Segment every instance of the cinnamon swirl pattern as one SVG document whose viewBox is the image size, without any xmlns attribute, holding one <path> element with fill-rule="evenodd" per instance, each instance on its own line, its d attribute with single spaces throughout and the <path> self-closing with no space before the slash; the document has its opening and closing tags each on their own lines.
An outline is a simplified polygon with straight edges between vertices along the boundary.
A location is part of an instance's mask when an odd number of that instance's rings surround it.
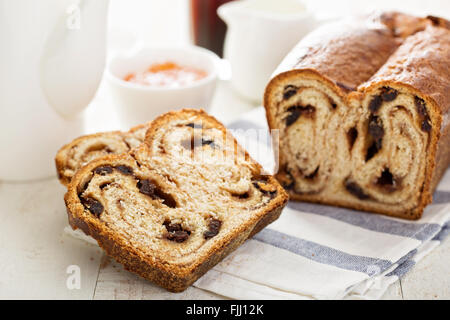
<svg viewBox="0 0 450 320">
<path fill-rule="evenodd" d="M 78 169 L 89 162 L 103 156 L 113 154 L 121 154 L 129 152 L 130 150 L 139 146 L 143 141 L 148 128 L 148 124 L 136 126 L 127 132 L 113 131 L 115 132 L 106 132 L 83 136 L 76 139 L 61 148 L 58 152 L 55 158 L 55 162 L 59 180 L 62 184 L 67 186 Z"/>
<path fill-rule="evenodd" d="M 303 40 L 286 58 L 267 87 L 264 102 L 270 128 L 280 130 L 280 170 L 276 177 L 289 192 L 292 199 L 347 207 L 410 219 L 420 219 L 424 208 L 431 200 L 433 191 L 449 164 L 450 70 L 450 31 L 442 18 L 418 18 L 397 13 L 385 13 L 364 17 L 357 17 L 318 29 Z"/>
<path fill-rule="evenodd" d="M 172 291 L 183 290 L 240 244 L 268 224 L 277 219 L 289 197 L 273 176 L 261 176 L 262 168 L 243 150 L 219 122 L 202 111 L 186 109 L 181 111 L 168 113 L 154 120 L 148 129 L 144 143 L 139 147 L 124 155 L 110 155 L 90 162 L 76 173 L 70 184 L 65 198 L 71 225 L 94 237 L 107 252 L 130 270 Z"/>
</svg>

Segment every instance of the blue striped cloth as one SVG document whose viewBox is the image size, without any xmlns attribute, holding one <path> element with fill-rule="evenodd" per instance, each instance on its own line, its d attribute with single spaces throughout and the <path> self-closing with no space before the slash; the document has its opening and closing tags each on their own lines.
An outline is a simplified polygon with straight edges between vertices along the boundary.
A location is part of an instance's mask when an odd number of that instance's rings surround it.
<svg viewBox="0 0 450 320">
<path fill-rule="evenodd" d="M 230 298 L 245 299 L 376 299 L 381 297 L 390 285 L 406 274 L 417 262 L 438 245 L 448 236 L 450 228 L 450 169 L 434 194 L 434 203 L 426 208 L 423 218 L 419 221 L 408 221 L 346 209 L 307 203 L 290 202 L 278 220 L 259 233 L 195 283 L 196 287 L 211 291 Z M 259 108 L 246 115 L 240 120 L 228 125 L 240 142 L 249 150 L 250 154 L 265 165 L 271 166 L 270 158 L 267 153 L 261 155 L 261 143 L 247 145 L 246 138 L 242 134 L 242 130 L 253 129 L 267 130 L 263 108 Z M 252 153 L 252 146 L 258 145 L 259 151 Z"/>
</svg>

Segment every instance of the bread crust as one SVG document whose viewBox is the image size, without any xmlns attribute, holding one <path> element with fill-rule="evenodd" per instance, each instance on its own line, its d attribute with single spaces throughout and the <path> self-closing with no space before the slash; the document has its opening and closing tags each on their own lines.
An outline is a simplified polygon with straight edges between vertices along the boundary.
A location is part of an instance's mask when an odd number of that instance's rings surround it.
<svg viewBox="0 0 450 320">
<path fill-rule="evenodd" d="M 357 103 L 361 104 L 364 98 L 379 87 L 403 88 L 426 101 L 433 128 L 429 144 L 425 176 L 418 205 L 412 211 L 401 214 L 375 208 L 360 201 L 356 204 L 344 200 L 331 202 L 307 195 L 301 195 L 289 191 L 291 200 L 314 202 L 374 212 L 392 216 L 415 220 L 420 218 L 426 205 L 431 203 L 433 193 L 450 163 L 450 33 L 445 20 L 438 18 L 418 18 L 393 12 L 360 18 L 330 26 L 314 32 L 300 43 L 287 57 L 274 74 L 265 91 L 264 102 L 268 124 L 271 129 L 276 129 L 274 113 L 271 109 L 270 99 L 278 84 L 299 77 L 307 77 L 327 84 L 342 100 L 348 106 Z M 280 164 L 284 161 L 283 152 L 280 152 Z M 360 50 L 371 49 L 362 54 Z M 282 179 L 282 174 L 277 174 L 277 178 Z"/>
<path fill-rule="evenodd" d="M 69 222 L 73 229 L 79 228 L 88 235 L 92 236 L 105 251 L 110 256 L 120 263 L 124 265 L 126 269 L 139 275 L 172 292 L 179 292 L 184 290 L 210 269 L 238 247 L 246 240 L 277 219 L 288 200 L 288 195 L 272 175 L 268 177 L 268 183 L 276 187 L 278 195 L 263 208 L 259 209 L 245 222 L 224 237 L 196 259 L 193 264 L 175 264 L 148 254 L 144 254 L 126 242 L 126 240 L 112 231 L 103 223 L 85 210 L 79 199 L 79 189 L 85 178 L 96 168 L 106 164 L 111 165 L 126 164 L 132 166 L 137 164 L 132 152 L 128 154 L 107 156 L 90 162 L 77 172 L 70 183 L 65 198 Z M 202 110 L 185 109 L 177 112 L 170 112 L 154 120 L 147 132 L 145 144 L 151 143 L 152 135 L 159 126 L 173 117 L 183 114 L 187 116 L 198 116 L 206 119 L 212 123 L 217 124 L 222 131 L 226 132 L 224 126 L 214 118 L 208 115 Z M 255 164 L 260 168 L 259 164 Z"/>
</svg>

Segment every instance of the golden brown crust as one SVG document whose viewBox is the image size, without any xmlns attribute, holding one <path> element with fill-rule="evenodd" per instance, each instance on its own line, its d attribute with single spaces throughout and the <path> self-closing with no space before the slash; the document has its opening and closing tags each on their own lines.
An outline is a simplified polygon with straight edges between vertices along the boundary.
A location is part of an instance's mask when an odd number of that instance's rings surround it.
<svg viewBox="0 0 450 320">
<path fill-rule="evenodd" d="M 68 168 L 69 154 L 70 150 L 77 146 L 81 143 L 88 140 L 94 140 L 98 138 L 110 137 L 124 142 L 128 149 L 131 149 L 132 146 L 129 145 L 126 140 L 127 135 L 133 136 L 140 130 L 147 128 L 150 124 L 143 124 L 134 127 L 127 132 L 116 131 L 104 132 L 86 135 L 77 138 L 62 147 L 57 153 L 55 157 L 55 164 L 58 178 L 61 184 L 68 186 L 72 177 L 72 175 L 65 172 Z"/>
<path fill-rule="evenodd" d="M 275 72 L 274 76 L 290 70 L 310 69 L 327 78 L 346 92 L 356 90 L 359 85 L 369 80 L 386 62 L 402 43 L 404 39 L 421 31 L 433 24 L 431 20 L 424 18 L 419 18 L 395 12 L 386 12 L 384 13 L 376 13 L 369 16 L 356 16 L 321 27 L 303 39 L 296 48 L 295 47 Z"/>
<path fill-rule="evenodd" d="M 434 17 L 419 18 L 397 13 L 384 13 L 369 17 L 355 18 L 324 27 L 314 32 L 302 41 L 286 58 L 274 74 L 265 91 L 264 102 L 268 124 L 271 129 L 276 129 L 275 113 L 270 108 L 270 97 L 276 92 L 278 83 L 285 83 L 290 79 L 303 78 L 314 79 L 326 84 L 347 106 L 361 104 L 366 97 L 382 86 L 398 88 L 404 88 L 426 102 L 433 129 L 430 136 L 425 177 L 418 205 L 410 212 L 394 213 L 381 209 L 375 209 L 361 201 L 355 205 L 344 200 L 331 202 L 314 196 L 289 192 L 291 200 L 308 201 L 347 207 L 410 219 L 419 219 L 425 207 L 432 199 L 432 194 L 450 163 L 450 33 L 447 20 Z M 283 152 L 280 152 L 280 166 L 285 162 Z M 277 176 L 280 181 L 286 178 L 281 171 Z"/>
<path fill-rule="evenodd" d="M 291 59 L 287 58 L 275 73 L 276 74 L 290 70 L 311 69 L 328 78 L 345 91 L 353 91 L 362 83 L 366 81 L 382 66 L 401 43 L 401 37 L 417 31 L 409 26 L 413 23 L 416 27 L 419 19 L 397 13 L 384 13 L 380 14 L 375 14 L 368 17 L 354 17 L 321 27 L 301 41 L 298 47 L 294 49 L 290 55 Z M 401 30 L 398 26 L 404 26 Z"/>
<path fill-rule="evenodd" d="M 450 116 L 450 107 L 450 31 L 444 28 L 429 25 L 425 30 L 407 38 L 399 48 L 389 59 L 371 78 L 368 82 L 363 84 L 361 88 L 367 88 L 374 84 L 383 82 L 388 83 L 398 83 L 407 85 L 415 89 L 419 93 L 432 99 L 440 110 L 435 110 L 445 118 Z"/>
<path fill-rule="evenodd" d="M 433 25 L 445 28 L 450 30 L 450 21 L 440 17 L 432 16 L 430 15 L 429 17 L 428 15 L 426 19 L 430 20 L 433 24 Z"/>
<path fill-rule="evenodd" d="M 79 199 L 79 194 L 82 189 L 86 179 L 94 169 L 103 165 L 127 165 L 131 167 L 137 167 L 136 160 L 132 153 L 125 155 L 111 155 L 90 162 L 76 173 L 68 187 L 68 191 L 65 196 L 65 200 L 70 225 L 75 229 L 78 228 L 94 238 L 107 254 L 115 259 L 129 270 L 173 292 L 179 292 L 184 290 L 202 275 L 245 241 L 273 221 L 277 219 L 288 200 L 288 195 L 273 177 L 268 177 L 268 183 L 276 187 L 277 195 L 263 209 L 259 209 L 244 223 L 222 238 L 203 254 L 198 256 L 194 263 L 186 264 L 178 264 L 169 262 L 160 257 L 152 256 L 151 252 L 145 255 L 127 242 L 124 238 L 113 232 L 107 225 L 85 210 Z M 168 113 L 156 119 L 151 125 L 146 137 L 146 143 L 151 144 L 152 135 L 162 124 L 174 117 L 186 116 L 187 117 L 196 116 L 216 125 L 221 131 L 226 132 L 224 126 L 214 118 L 199 110 L 186 109 L 181 111 Z M 146 149 L 146 145 L 142 145 L 139 149 Z"/>
</svg>

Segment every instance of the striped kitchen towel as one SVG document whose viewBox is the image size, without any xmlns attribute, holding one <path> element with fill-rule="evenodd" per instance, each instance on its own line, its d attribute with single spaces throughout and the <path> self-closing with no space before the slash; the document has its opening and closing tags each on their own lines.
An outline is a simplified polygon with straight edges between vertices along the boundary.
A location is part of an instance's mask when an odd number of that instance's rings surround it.
<svg viewBox="0 0 450 320">
<path fill-rule="evenodd" d="M 450 169 L 435 192 L 433 204 L 427 207 L 421 221 L 408 221 L 346 209 L 306 203 L 290 202 L 279 219 L 255 236 L 196 282 L 194 286 L 231 298 L 244 299 L 378 299 L 383 295 L 389 286 L 403 276 L 423 257 L 442 242 L 448 234 L 450 229 Z M 264 111 L 261 107 L 246 115 L 240 120 L 228 125 L 236 137 L 263 166 L 269 167 L 273 165 L 269 144 L 254 141 L 254 134 L 246 135 L 247 129 L 267 130 Z"/>
</svg>

